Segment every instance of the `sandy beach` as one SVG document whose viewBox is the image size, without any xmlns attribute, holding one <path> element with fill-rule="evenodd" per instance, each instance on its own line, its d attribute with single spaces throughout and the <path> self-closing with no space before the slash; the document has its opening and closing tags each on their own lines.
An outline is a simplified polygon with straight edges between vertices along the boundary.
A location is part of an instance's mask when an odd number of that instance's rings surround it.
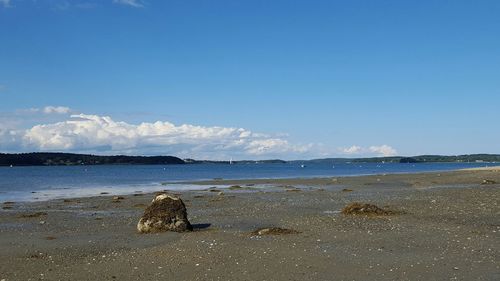
<svg viewBox="0 0 500 281">
<path fill-rule="evenodd" d="M 110 196 L 91 197 L 28 203 L 2 202 L 0 216 L 0 280 L 281 280 L 500 280 L 500 171 L 494 168 L 441 173 L 409 174 L 307 179 L 275 179 L 196 182 L 207 186 L 205 191 L 174 192 L 186 202 L 189 219 L 195 228 L 194 232 L 176 233 L 138 234 L 136 225 L 145 208 L 152 200 L 153 194 L 139 193 L 115 200 Z M 389 215 L 346 215 L 341 213 L 342 208 L 352 202 L 370 203 L 391 211 Z M 296 233 L 283 235 L 256 235 L 251 232 L 262 227 L 280 227 L 296 231 Z M 238 185 L 230 190 L 208 190 L 212 185 Z"/>
</svg>

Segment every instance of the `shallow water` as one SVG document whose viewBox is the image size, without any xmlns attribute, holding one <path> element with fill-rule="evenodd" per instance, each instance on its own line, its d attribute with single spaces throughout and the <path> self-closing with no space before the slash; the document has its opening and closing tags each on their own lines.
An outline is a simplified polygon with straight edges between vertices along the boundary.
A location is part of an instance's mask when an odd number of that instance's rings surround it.
<svg viewBox="0 0 500 281">
<path fill-rule="evenodd" d="M 411 164 L 389 163 L 333 163 L 309 164 L 304 168 L 298 163 L 275 164 L 237 164 L 233 165 L 221 164 L 162 165 L 113 165 L 91 166 L 5 167 L 0 167 L 0 201 L 40 201 L 58 198 L 65 198 L 93 196 L 106 192 L 112 195 L 133 193 L 137 191 L 146 192 L 152 192 L 166 189 L 171 190 L 197 190 L 207 188 L 196 185 L 176 184 L 164 184 L 184 181 L 207 180 L 216 178 L 229 179 L 286 178 L 298 178 L 365 175 L 376 174 L 411 173 L 438 171 L 446 171 L 465 168 L 482 167 L 495 164 L 481 163 L 427 163 Z"/>
</svg>

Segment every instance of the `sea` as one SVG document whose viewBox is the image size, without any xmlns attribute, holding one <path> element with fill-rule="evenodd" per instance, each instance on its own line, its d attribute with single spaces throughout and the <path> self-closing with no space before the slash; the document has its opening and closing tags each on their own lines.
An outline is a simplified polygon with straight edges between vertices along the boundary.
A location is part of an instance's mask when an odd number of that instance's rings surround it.
<svg viewBox="0 0 500 281">
<path fill-rule="evenodd" d="M 155 165 L 106 165 L 84 166 L 41 166 L 19 167 L 0 167 L 0 202 L 13 201 L 17 202 L 26 201 L 42 201 L 54 199 L 94 196 L 103 194 L 116 195 L 122 195 L 140 192 L 152 192 L 166 189 L 171 190 L 202 190 L 208 187 L 195 184 L 188 184 L 182 183 L 202 180 L 223 179 L 300 178 L 353 176 L 381 174 L 411 173 L 447 171 L 468 168 L 495 166 L 499 163 L 333 163 L 307 163 L 291 162 L 286 163 L 216 164 Z"/>
</svg>

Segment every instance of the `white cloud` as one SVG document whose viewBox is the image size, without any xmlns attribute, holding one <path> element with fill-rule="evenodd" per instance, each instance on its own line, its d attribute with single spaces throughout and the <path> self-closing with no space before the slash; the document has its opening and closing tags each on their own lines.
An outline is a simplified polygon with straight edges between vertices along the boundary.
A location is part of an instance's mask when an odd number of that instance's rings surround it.
<svg viewBox="0 0 500 281">
<path fill-rule="evenodd" d="M 286 140 L 275 138 L 270 139 L 261 139 L 253 140 L 246 144 L 245 149 L 249 154 L 254 155 L 264 155 L 270 153 L 286 153 L 288 152 L 303 153 L 307 152 L 311 146 L 300 146 L 292 145 Z"/>
<path fill-rule="evenodd" d="M 121 153 L 138 154 L 170 154 L 185 157 L 204 157 L 212 159 L 223 159 L 230 155 L 239 158 L 257 156 L 267 157 L 295 155 L 309 152 L 313 145 L 295 145 L 282 138 L 271 137 L 240 128 L 220 127 L 216 126 L 210 127 L 183 124 L 178 126 L 169 122 L 158 121 L 153 123 L 132 124 L 116 121 L 109 117 L 105 116 L 78 114 L 65 121 L 37 125 L 17 133 L 18 141 L 22 142 L 24 150 Z M 8 137 L 5 132 L 4 138 Z"/>
<path fill-rule="evenodd" d="M 130 6 L 138 8 L 143 7 L 144 7 L 142 1 L 138 0 L 113 0 L 113 3 L 121 4 Z"/>
<path fill-rule="evenodd" d="M 71 112 L 71 109 L 67 107 L 59 106 L 47 106 L 43 108 L 42 112 L 46 114 L 67 114 Z"/>
<path fill-rule="evenodd" d="M 379 155 L 380 156 L 395 156 L 397 153 L 397 151 L 393 148 L 390 146 L 386 145 L 382 145 L 380 146 L 372 146 L 368 149 L 373 153 L 375 153 Z"/>
<path fill-rule="evenodd" d="M 69 107 L 59 106 L 46 106 L 42 108 L 32 108 L 20 110 L 18 112 L 32 113 L 33 114 L 40 113 L 48 115 L 53 114 L 68 114 L 72 112 L 72 111 Z"/>
<path fill-rule="evenodd" d="M 10 2 L 10 0 L 0 0 L 0 5 L 1 5 L 6 8 L 11 7 Z"/>
<path fill-rule="evenodd" d="M 85 3 L 87 2 L 81 3 L 73 4 L 67 1 L 61 1 L 56 3 L 54 6 L 55 9 L 60 10 L 66 10 L 72 7 L 87 9 L 90 8 L 94 8 L 98 5 L 95 3 Z M 133 7 L 140 8 L 144 7 L 144 1 L 142 0 L 113 0 L 112 2 L 116 4 L 127 5 Z M 11 2 L 11 0 L 0 0 L 0 7 L 2 7 L 7 8 L 12 7 Z"/>
<path fill-rule="evenodd" d="M 18 139 L 17 132 L 6 127 L 3 127 L 1 123 L 0 124 L 0 149 L 4 150 L 8 150 L 14 148 L 19 144 Z"/>
<path fill-rule="evenodd" d="M 376 156 L 394 156 L 398 153 L 395 149 L 388 145 L 372 146 L 368 147 L 368 148 L 355 145 L 354 145 L 350 147 L 340 148 L 338 150 L 340 154 L 353 155 Z"/>
<path fill-rule="evenodd" d="M 342 153 L 347 154 L 358 154 L 363 152 L 363 151 L 362 147 L 354 145 L 348 148 L 342 148 L 340 149 Z"/>
</svg>

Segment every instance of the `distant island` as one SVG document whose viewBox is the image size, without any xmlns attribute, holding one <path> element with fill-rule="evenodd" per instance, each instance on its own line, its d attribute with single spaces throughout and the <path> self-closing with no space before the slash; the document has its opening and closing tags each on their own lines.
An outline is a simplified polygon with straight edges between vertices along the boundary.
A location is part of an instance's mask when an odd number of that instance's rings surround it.
<svg viewBox="0 0 500 281">
<path fill-rule="evenodd" d="M 331 158 L 307 160 L 301 160 L 287 161 L 278 159 L 264 160 L 215 161 L 207 160 L 182 159 L 174 156 L 130 156 L 124 155 L 104 156 L 85 154 L 41 152 L 35 152 L 31 153 L 24 153 L 14 154 L 0 153 L 0 166 L 63 166 L 86 165 L 158 165 L 181 164 L 248 164 L 271 163 L 299 163 L 301 164 L 314 163 L 412 163 L 447 162 L 500 162 L 500 154 L 476 154 L 452 156 L 432 155 L 425 155 L 409 157 L 404 157 L 400 156 L 390 157 L 352 158 Z"/>
</svg>

